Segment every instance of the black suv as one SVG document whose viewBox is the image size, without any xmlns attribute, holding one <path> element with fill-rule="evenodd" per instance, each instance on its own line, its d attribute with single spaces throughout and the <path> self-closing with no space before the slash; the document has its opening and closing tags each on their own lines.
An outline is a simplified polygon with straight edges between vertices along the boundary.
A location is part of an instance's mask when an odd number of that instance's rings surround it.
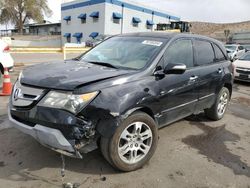
<svg viewBox="0 0 250 188">
<path fill-rule="evenodd" d="M 142 167 L 152 156 L 156 150 L 158 139 L 158 129 L 178 120 L 205 110 L 206 115 L 213 120 L 219 120 L 224 116 L 232 93 L 232 65 L 228 58 L 226 51 L 220 42 L 206 37 L 186 34 L 179 34 L 153 33 L 139 33 L 116 36 L 109 39 L 77 58 L 63 62 L 42 64 L 29 67 L 21 73 L 14 87 L 9 108 L 9 118 L 16 128 L 27 134 L 31 135 L 43 145 L 63 154 L 74 157 L 82 158 L 82 154 L 92 151 L 99 147 L 106 160 L 113 166 L 123 171 L 131 171 Z"/>
</svg>

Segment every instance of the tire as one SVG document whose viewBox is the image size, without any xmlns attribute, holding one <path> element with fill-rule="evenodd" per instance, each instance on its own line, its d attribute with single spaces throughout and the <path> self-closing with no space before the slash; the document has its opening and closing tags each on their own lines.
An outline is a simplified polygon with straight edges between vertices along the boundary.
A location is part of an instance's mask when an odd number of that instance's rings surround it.
<svg viewBox="0 0 250 188">
<path fill-rule="evenodd" d="M 111 138 L 101 138 L 101 151 L 105 159 L 115 168 L 121 171 L 128 172 L 136 170 L 140 168 L 146 164 L 150 160 L 154 153 L 157 147 L 158 141 L 158 130 L 157 126 L 152 118 L 148 115 L 144 113 L 140 112 L 136 112 L 123 121 L 114 134 Z M 125 154 L 121 154 L 122 151 Z"/>
<path fill-rule="evenodd" d="M 207 117 L 213 120 L 217 121 L 223 118 L 227 110 L 228 105 L 230 100 L 230 94 L 229 90 L 225 87 L 223 87 L 220 91 L 213 106 L 210 108 L 205 110 L 205 113 Z"/>
</svg>

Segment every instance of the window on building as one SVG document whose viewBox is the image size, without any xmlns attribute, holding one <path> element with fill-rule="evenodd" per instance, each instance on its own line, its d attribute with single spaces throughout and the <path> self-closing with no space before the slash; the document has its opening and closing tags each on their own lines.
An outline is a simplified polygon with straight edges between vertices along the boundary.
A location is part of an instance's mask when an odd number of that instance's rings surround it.
<svg viewBox="0 0 250 188">
<path fill-rule="evenodd" d="M 72 36 L 76 38 L 76 42 L 79 44 L 80 44 L 82 39 L 83 35 L 82 33 L 76 33 Z"/>
<path fill-rule="evenodd" d="M 120 19 L 113 19 L 113 23 L 118 24 L 120 24 Z"/>
<path fill-rule="evenodd" d="M 153 28 L 153 26 L 146 25 L 148 26 L 145 27 L 149 30 L 152 30 Z"/>
<path fill-rule="evenodd" d="M 77 44 L 81 44 L 81 38 L 76 38 Z"/>
<path fill-rule="evenodd" d="M 64 19 L 65 20 L 67 24 L 69 24 L 71 20 L 71 16 L 65 16 Z"/>
<path fill-rule="evenodd" d="M 93 22 L 98 22 L 99 18 L 100 15 L 98 11 L 94 12 L 93 12 L 89 15 L 92 19 L 93 17 Z"/>
<path fill-rule="evenodd" d="M 146 25 L 147 29 L 152 29 L 154 25 L 154 22 L 151 20 L 147 20 Z"/>
<path fill-rule="evenodd" d="M 93 32 L 88 36 L 94 39 L 100 34 L 97 32 Z"/>
<path fill-rule="evenodd" d="M 69 33 L 65 33 L 64 36 L 66 38 L 66 42 L 69 43 L 71 43 L 71 34 Z"/>
<path fill-rule="evenodd" d="M 86 19 L 81 19 L 81 23 L 84 24 L 86 23 Z"/>
<path fill-rule="evenodd" d="M 66 39 L 67 43 L 71 43 L 71 37 L 66 37 Z"/>
<path fill-rule="evenodd" d="M 199 40 L 195 40 L 195 45 L 197 60 L 197 64 L 200 65 L 205 65 L 213 63 L 215 59 L 214 55 L 214 51 L 210 42 Z"/>
<path fill-rule="evenodd" d="M 87 15 L 88 14 L 81 14 L 77 17 L 80 19 L 82 24 L 85 24 L 86 23 Z"/>
<path fill-rule="evenodd" d="M 141 19 L 136 17 L 133 17 L 132 22 L 132 23 L 134 27 L 138 27 L 139 25 L 140 22 L 141 24 Z"/>
<path fill-rule="evenodd" d="M 123 18 L 122 14 L 115 12 L 113 12 L 113 23 L 120 24 L 120 20 Z"/>
</svg>

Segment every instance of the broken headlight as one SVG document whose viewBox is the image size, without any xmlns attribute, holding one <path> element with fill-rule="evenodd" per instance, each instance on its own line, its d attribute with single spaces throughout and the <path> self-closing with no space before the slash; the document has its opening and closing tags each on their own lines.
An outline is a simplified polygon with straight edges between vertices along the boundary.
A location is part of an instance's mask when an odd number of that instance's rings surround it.
<svg viewBox="0 0 250 188">
<path fill-rule="evenodd" d="M 50 91 L 42 100 L 39 104 L 39 106 L 49 107 L 53 108 L 62 109 L 69 111 L 75 114 L 79 113 L 82 109 L 88 105 L 98 94 L 100 92 L 95 92 L 79 95 L 75 95 L 70 93 L 66 93 L 60 92 Z"/>
</svg>

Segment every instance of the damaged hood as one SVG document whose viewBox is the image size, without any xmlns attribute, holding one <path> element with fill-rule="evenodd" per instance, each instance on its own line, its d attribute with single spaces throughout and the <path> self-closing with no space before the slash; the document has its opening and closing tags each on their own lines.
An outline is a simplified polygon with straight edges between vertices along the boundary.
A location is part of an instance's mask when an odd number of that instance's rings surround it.
<svg viewBox="0 0 250 188">
<path fill-rule="evenodd" d="M 79 86 L 87 85 L 89 84 L 124 75 L 132 71 L 127 70 L 122 70 L 110 68 L 104 66 L 96 65 L 84 62 L 74 61 L 68 61 L 64 62 L 50 63 L 45 63 L 33 66 L 31 66 L 24 70 L 20 82 L 24 84 L 32 86 L 45 88 L 52 89 L 65 90 L 72 91 Z"/>
</svg>

